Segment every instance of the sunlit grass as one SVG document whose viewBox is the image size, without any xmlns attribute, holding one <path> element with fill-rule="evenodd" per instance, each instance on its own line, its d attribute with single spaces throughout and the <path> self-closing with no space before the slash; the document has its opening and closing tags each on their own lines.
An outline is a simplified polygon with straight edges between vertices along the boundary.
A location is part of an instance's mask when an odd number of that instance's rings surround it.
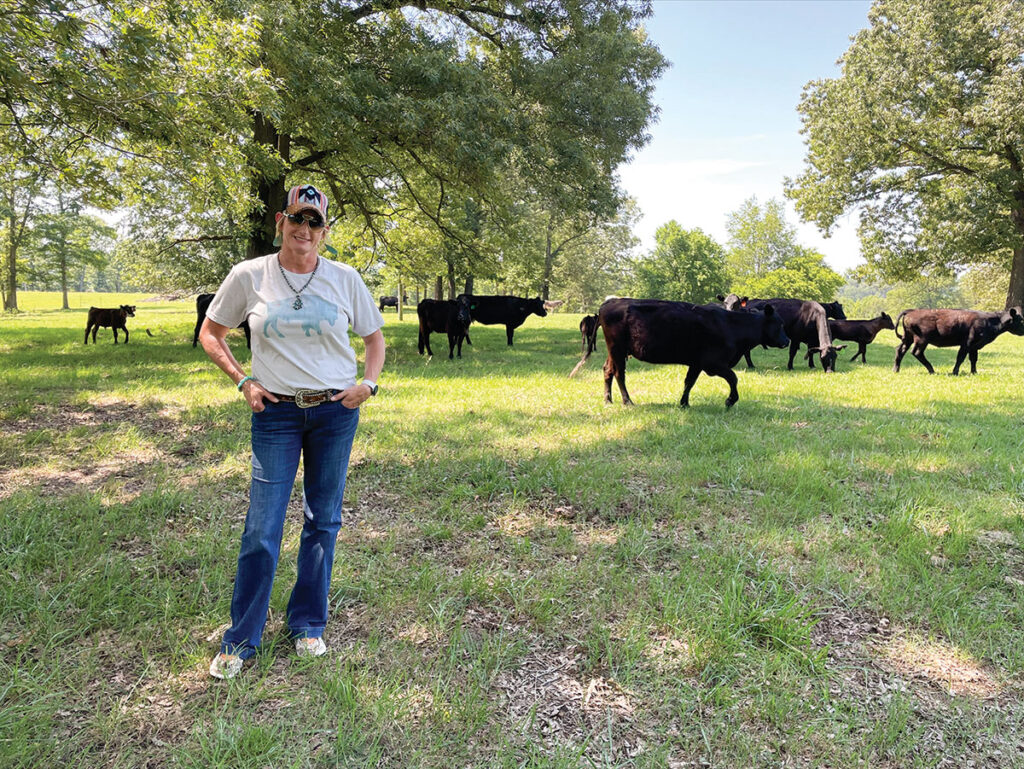
<svg viewBox="0 0 1024 769">
<path fill-rule="evenodd" d="M 331 597 L 330 656 L 314 663 L 295 661 L 281 632 L 299 532 L 298 492 L 286 532 L 264 655 L 234 682 L 215 683 L 204 674 L 227 614 L 249 480 L 248 413 L 231 383 L 192 344 L 194 305 L 135 297 L 83 298 L 83 305 L 137 303 L 130 344 L 82 344 L 86 310 L 58 311 L 50 295 L 28 312 L 0 317 L 0 603 L 0 762 L 5 766 L 75 765 L 86 754 L 94 764 L 117 766 L 656 766 L 699 761 L 715 766 L 958 764 L 1009 755 L 1020 741 L 1024 562 L 1024 474 L 1019 399 L 1024 343 L 1004 337 L 980 353 L 978 376 L 949 377 L 955 352 L 931 351 L 936 377 L 908 358 L 898 376 L 891 369 L 896 337 L 883 335 L 868 351 L 869 365 L 841 362 L 837 374 L 785 369 L 785 353 L 755 351 L 756 371 L 738 370 L 740 403 L 725 411 L 726 383 L 701 376 L 686 411 L 678 407 L 685 370 L 628 361 L 627 381 L 636 407 L 603 404 L 602 345 L 575 379 L 579 315 L 530 317 L 508 350 L 502 328 L 474 326 L 462 361 L 418 356 L 413 313 L 401 324 L 387 311 L 388 360 L 378 396 L 365 406 L 353 455 Z M 240 331 L 228 339 L 245 366 L 249 356 Z M 913 741 L 935 727 L 946 742 Z"/>
</svg>

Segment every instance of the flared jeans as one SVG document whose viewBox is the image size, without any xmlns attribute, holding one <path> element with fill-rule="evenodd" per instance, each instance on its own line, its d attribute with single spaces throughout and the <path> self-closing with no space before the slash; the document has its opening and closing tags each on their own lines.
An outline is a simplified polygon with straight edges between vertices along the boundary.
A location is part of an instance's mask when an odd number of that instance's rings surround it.
<svg viewBox="0 0 1024 769">
<path fill-rule="evenodd" d="M 346 408 L 339 400 L 303 410 L 294 403 L 265 401 L 265 411 L 251 414 L 252 472 L 249 507 L 242 537 L 231 608 L 231 626 L 224 636 L 220 651 L 249 658 L 259 650 L 270 603 L 272 585 L 280 553 L 286 513 L 301 455 L 303 462 L 303 525 L 297 557 L 297 578 L 287 607 L 286 622 L 291 637 L 322 637 L 327 620 L 328 600 L 336 538 L 342 522 L 342 502 L 349 459 L 360 410 Z"/>
</svg>

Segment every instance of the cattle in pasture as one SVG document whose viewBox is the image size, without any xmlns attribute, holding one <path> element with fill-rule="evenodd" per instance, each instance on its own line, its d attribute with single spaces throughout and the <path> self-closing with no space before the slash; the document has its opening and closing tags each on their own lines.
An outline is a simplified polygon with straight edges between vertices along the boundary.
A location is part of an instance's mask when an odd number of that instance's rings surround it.
<svg viewBox="0 0 1024 769">
<path fill-rule="evenodd" d="M 455 301 L 467 301 L 472 320 L 487 325 L 506 325 L 507 345 L 512 347 L 514 330 L 523 324 L 531 313 L 544 318 L 549 310 L 562 302 L 548 302 L 539 298 L 526 298 L 511 296 L 496 296 L 460 294 Z"/>
<path fill-rule="evenodd" d="M 208 308 L 212 301 L 215 295 L 214 293 L 200 293 L 196 299 L 196 307 L 197 319 L 194 330 L 194 334 L 192 346 L 196 348 L 203 321 L 205 320 Z M 248 320 L 243 320 L 238 328 L 242 329 L 245 335 L 247 347 L 251 350 L 251 332 Z"/>
<path fill-rule="evenodd" d="M 90 330 L 92 334 L 92 340 L 95 345 L 97 332 L 100 327 L 109 327 L 113 330 L 114 344 L 118 344 L 118 329 L 124 330 L 125 344 L 129 342 L 129 334 L 126 324 L 126 318 L 135 316 L 136 305 L 122 305 L 118 308 L 105 308 L 89 307 L 85 332 L 84 344 L 88 344 Z"/>
<path fill-rule="evenodd" d="M 722 308 L 659 300 L 641 300 L 617 298 L 605 301 L 599 310 L 599 321 L 604 333 L 608 354 L 604 367 L 605 401 L 611 403 L 611 380 L 616 379 L 624 405 L 632 405 L 625 383 L 626 360 L 628 356 L 650 363 L 687 365 L 688 369 L 680 406 L 689 406 L 689 394 L 701 372 L 725 379 L 731 389 L 725 405 L 728 409 L 738 401 L 737 378 L 732 369 L 746 351 L 758 345 L 783 348 L 788 344 L 782 321 L 770 305 L 762 311 L 734 312 Z"/>
<path fill-rule="evenodd" d="M 379 296 L 379 309 L 382 313 L 386 307 L 394 307 L 397 312 L 398 306 L 398 296 Z M 403 293 L 403 304 L 408 303 L 408 295 Z"/>
<path fill-rule="evenodd" d="M 844 349 L 845 345 L 833 346 L 828 324 L 828 316 L 824 307 L 821 303 L 796 299 L 749 299 L 741 305 L 738 296 L 735 301 L 725 300 L 725 308 L 731 310 L 760 310 L 770 304 L 783 321 L 786 333 L 790 341 L 790 354 L 787 368 L 791 371 L 801 343 L 808 344 L 809 353 L 818 353 L 825 372 L 833 372 L 838 351 Z M 828 303 L 834 313 L 845 316 L 839 302 Z M 754 367 L 749 351 L 745 355 L 748 369 Z M 809 367 L 814 367 L 813 357 L 807 355 Z"/>
<path fill-rule="evenodd" d="M 582 339 L 581 355 L 588 355 L 594 351 L 596 344 L 597 331 L 600 325 L 599 316 L 596 314 L 584 316 L 579 325 Z"/>
<path fill-rule="evenodd" d="M 934 374 L 934 369 L 923 353 L 928 344 L 940 347 L 959 347 L 952 374 L 956 377 L 965 358 L 969 358 L 972 374 L 976 373 L 977 354 L 979 350 L 1007 331 L 1015 335 L 1024 336 L 1024 315 L 1021 307 L 1017 306 L 1002 312 L 986 312 L 958 309 L 908 309 L 900 313 L 895 322 L 895 332 L 901 341 L 895 356 L 894 372 L 898 372 L 904 355 L 913 346 L 911 354 L 921 362 L 930 374 Z M 899 326 L 902 320 L 905 335 L 899 335 Z"/>
<path fill-rule="evenodd" d="M 883 311 L 878 317 L 867 320 L 828 320 L 831 339 L 858 342 L 858 350 L 849 361 L 854 362 L 859 356 L 866 364 L 866 348 L 875 338 L 882 329 L 895 329 L 892 318 Z"/>
<path fill-rule="evenodd" d="M 418 352 L 422 355 L 426 351 L 429 355 L 433 355 L 430 345 L 430 333 L 447 333 L 449 344 L 449 359 L 453 359 L 453 352 L 456 348 L 460 359 L 463 339 L 468 339 L 467 331 L 471 321 L 469 306 L 465 301 L 437 300 L 423 299 L 416 308 L 419 321 Z"/>
</svg>

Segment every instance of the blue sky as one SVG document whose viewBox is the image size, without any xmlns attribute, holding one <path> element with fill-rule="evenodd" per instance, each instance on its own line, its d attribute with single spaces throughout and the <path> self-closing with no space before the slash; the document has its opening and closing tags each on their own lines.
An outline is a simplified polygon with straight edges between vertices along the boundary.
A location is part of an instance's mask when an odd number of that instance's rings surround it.
<svg viewBox="0 0 1024 769">
<path fill-rule="evenodd" d="M 783 199 L 783 178 L 800 174 L 805 153 L 797 108 L 803 87 L 811 80 L 838 76 L 837 60 L 850 45 L 850 37 L 867 25 L 868 0 L 655 0 L 653 17 L 647 21 L 648 35 L 672 64 L 657 85 L 655 99 L 662 112 L 651 130 L 652 141 L 619 171 L 624 189 L 637 200 L 644 215 L 636 230 L 645 250 L 653 246 L 655 229 L 673 218 L 686 228 L 700 228 L 725 245 L 727 216 L 753 194 L 762 203 L 773 197 Z M 798 241 L 823 253 L 832 268 L 842 271 L 861 261 L 854 217 L 845 217 L 830 239 L 824 239 L 812 225 L 803 225 L 787 200 L 789 222 L 798 226 Z"/>
</svg>

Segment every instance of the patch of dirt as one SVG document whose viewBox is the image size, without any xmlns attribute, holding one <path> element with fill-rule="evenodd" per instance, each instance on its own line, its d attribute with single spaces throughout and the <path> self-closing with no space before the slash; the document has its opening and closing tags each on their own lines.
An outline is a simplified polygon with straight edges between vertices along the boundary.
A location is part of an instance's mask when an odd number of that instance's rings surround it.
<svg viewBox="0 0 1024 769">
<path fill-rule="evenodd" d="M 512 730 L 530 742 L 539 742 L 549 748 L 570 746 L 582 749 L 584 755 L 594 759 L 608 758 L 610 750 L 617 761 L 633 758 L 646 748 L 636 717 L 636 706 L 633 696 L 613 680 L 597 676 L 584 676 L 579 669 L 581 656 L 575 645 L 562 649 L 536 648 L 524 658 L 516 670 L 498 674 L 494 687 L 501 692 L 503 710 Z"/>
<path fill-rule="evenodd" d="M 1024 717 L 1019 685 L 1008 685 L 987 665 L 975 660 L 945 641 L 927 639 L 912 630 L 895 626 L 888 618 L 857 611 L 831 610 L 824 616 L 812 631 L 812 642 L 818 648 L 829 646 L 826 665 L 834 677 L 830 696 L 879 720 L 884 720 L 894 696 L 909 698 L 913 710 L 911 726 L 921 729 L 916 748 L 922 753 L 936 758 L 936 767 L 1001 766 L 1002 757 L 1023 754 L 1024 742 L 1019 734 L 994 734 L 988 729 L 973 729 L 969 755 L 954 755 L 944 733 L 953 724 L 960 724 L 959 729 L 970 730 L 970 723 L 991 724 L 995 718 L 1020 722 Z"/>
</svg>

